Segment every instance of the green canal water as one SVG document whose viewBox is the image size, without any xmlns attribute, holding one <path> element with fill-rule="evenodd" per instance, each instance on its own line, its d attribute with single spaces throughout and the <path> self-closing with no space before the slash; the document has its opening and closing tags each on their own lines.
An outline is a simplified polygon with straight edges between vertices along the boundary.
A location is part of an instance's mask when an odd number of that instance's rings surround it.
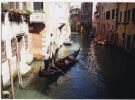
<svg viewBox="0 0 135 100">
<path fill-rule="evenodd" d="M 80 46 L 80 52 L 77 58 L 79 60 L 78 61 L 66 74 L 61 76 L 57 79 L 53 79 L 39 78 L 38 73 L 40 66 L 44 66 L 42 61 L 35 61 L 31 64 L 32 68 L 32 69 L 29 74 L 24 77 L 23 78 L 23 89 L 19 88 L 17 80 L 15 83 L 15 98 L 18 99 L 54 99 L 52 98 L 59 99 L 101 99 L 99 98 L 107 99 L 111 98 L 116 99 L 131 98 L 135 98 L 135 77 L 134 79 L 135 73 L 135 58 L 121 50 L 118 49 L 111 46 L 105 47 L 101 45 L 96 44 L 93 40 L 92 38 L 78 34 L 72 34 L 71 38 L 74 42 L 72 46 L 63 46 L 59 51 L 59 58 L 67 55 L 78 49 Z"/>
</svg>

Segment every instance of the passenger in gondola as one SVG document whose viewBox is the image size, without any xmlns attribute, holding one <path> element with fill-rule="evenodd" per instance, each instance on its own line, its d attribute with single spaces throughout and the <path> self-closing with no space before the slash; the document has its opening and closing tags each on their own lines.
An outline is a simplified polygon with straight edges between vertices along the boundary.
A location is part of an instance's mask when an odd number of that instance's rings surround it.
<svg viewBox="0 0 135 100">
<path fill-rule="evenodd" d="M 70 55 L 69 58 L 71 60 L 75 59 L 74 58 L 74 56 Z"/>
<path fill-rule="evenodd" d="M 70 61 L 66 59 L 65 60 L 64 64 L 67 65 L 71 62 Z"/>
<path fill-rule="evenodd" d="M 45 70 L 47 70 L 49 66 L 49 60 L 50 58 L 48 52 L 46 52 L 44 58 L 44 62 Z"/>
<path fill-rule="evenodd" d="M 75 59 L 73 55 L 69 55 L 71 56 L 68 56 L 66 60 L 68 60 L 69 64 L 70 63 Z"/>
</svg>

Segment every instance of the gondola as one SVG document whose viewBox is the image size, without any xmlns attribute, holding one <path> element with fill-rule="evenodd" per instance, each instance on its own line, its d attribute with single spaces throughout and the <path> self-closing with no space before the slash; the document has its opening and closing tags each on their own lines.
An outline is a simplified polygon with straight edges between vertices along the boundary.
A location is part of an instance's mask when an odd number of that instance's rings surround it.
<svg viewBox="0 0 135 100">
<path fill-rule="evenodd" d="M 40 73 L 38 73 L 40 77 L 45 77 L 50 78 L 55 76 L 56 77 L 62 74 L 58 69 L 54 67 L 49 67 L 46 71 L 45 69 L 41 69 L 41 66 L 39 72 Z"/>
<path fill-rule="evenodd" d="M 68 70 L 67 69 L 71 67 L 76 61 L 77 55 L 79 54 L 80 48 L 76 51 L 73 51 L 75 52 L 67 56 L 66 57 L 54 62 L 54 63 L 56 67 L 64 72 Z"/>
<path fill-rule="evenodd" d="M 47 77 L 48 78 L 57 77 L 63 74 L 63 72 L 65 72 L 69 69 L 67 68 L 71 68 L 69 67 L 74 64 L 76 60 L 76 58 L 79 53 L 80 49 L 79 47 L 79 50 L 78 50 L 73 53 L 69 55 L 64 58 L 57 61 L 54 61 L 55 67 L 49 67 L 46 71 L 45 69 L 41 69 L 41 66 L 39 72 L 40 73 L 38 73 L 40 77 Z M 68 63 L 66 63 L 67 60 Z"/>
<path fill-rule="evenodd" d="M 73 42 L 72 40 L 66 40 L 64 43 L 65 46 L 71 46 Z"/>
</svg>

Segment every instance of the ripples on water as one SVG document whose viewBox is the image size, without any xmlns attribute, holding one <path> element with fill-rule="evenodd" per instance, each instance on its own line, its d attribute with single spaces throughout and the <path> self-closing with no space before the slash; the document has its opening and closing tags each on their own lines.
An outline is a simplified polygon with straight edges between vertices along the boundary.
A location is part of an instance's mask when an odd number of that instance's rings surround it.
<svg viewBox="0 0 135 100">
<path fill-rule="evenodd" d="M 99 72 L 100 72 L 100 69 L 97 63 L 95 52 L 95 50 L 94 43 L 90 43 L 86 38 L 86 41 L 82 41 L 81 43 L 77 42 L 79 41 L 79 37 L 75 39 L 77 40 L 74 40 L 74 43 L 72 47 L 64 47 L 60 50 L 59 55 L 64 56 L 69 54 L 73 52 L 73 51 L 81 46 L 81 49 L 79 54 L 77 58 L 78 58 L 78 60 L 74 67 L 69 71 L 68 71 L 67 75 L 72 76 L 70 79 L 70 77 L 66 77 L 66 78 L 62 76 L 57 80 L 57 84 L 59 84 L 56 88 L 55 86 L 51 89 L 54 90 L 61 91 L 62 93 L 55 94 L 56 92 L 53 91 L 54 94 L 52 94 L 51 95 L 57 98 L 57 97 L 60 98 L 99 98 L 102 93 L 100 94 L 101 90 L 104 90 L 105 90 L 105 88 L 101 80 L 102 80 L 102 78 Z M 97 92 L 99 92 L 99 96 L 98 94 Z M 102 89 L 100 90 L 98 89 Z"/>
<path fill-rule="evenodd" d="M 15 87 L 16 95 L 17 98 L 41 98 L 39 99 L 46 98 L 72 99 L 74 98 L 79 99 L 83 99 L 104 98 L 115 98 L 119 97 L 117 93 L 116 95 L 117 89 L 121 95 L 124 94 L 119 88 L 120 87 L 117 83 L 117 81 L 120 83 L 124 81 L 120 81 L 116 79 L 118 78 L 113 76 L 117 75 L 118 76 L 121 68 L 118 67 L 119 65 L 126 66 L 126 60 L 127 60 L 125 56 L 121 56 L 118 52 L 111 49 L 96 45 L 93 40 L 86 36 L 87 37 L 80 37 L 80 35 L 72 35 L 72 38 L 74 42 L 72 46 L 64 46 L 60 49 L 58 57 L 61 58 L 73 52 L 79 48 L 80 47 L 81 47 L 80 52 L 77 58 L 78 59 L 76 64 L 64 75 L 60 76 L 58 79 L 54 80 L 48 80 L 44 78 L 39 78 L 37 72 L 39 68 L 39 65 L 43 66 L 43 63 L 39 62 L 37 62 L 33 63 L 34 68 L 35 68 L 31 76 L 24 79 L 23 78 L 25 88 L 28 88 L 23 90 L 17 88 L 17 86 Z M 125 65 L 122 64 L 121 59 L 124 61 Z M 25 96 L 19 95 L 21 94 L 25 94 Z M 126 86 L 125 83 L 124 86 Z M 134 89 L 131 90 L 134 91 Z M 120 97 L 123 98 L 123 96 Z M 133 91 L 132 94 L 133 96 Z"/>
</svg>

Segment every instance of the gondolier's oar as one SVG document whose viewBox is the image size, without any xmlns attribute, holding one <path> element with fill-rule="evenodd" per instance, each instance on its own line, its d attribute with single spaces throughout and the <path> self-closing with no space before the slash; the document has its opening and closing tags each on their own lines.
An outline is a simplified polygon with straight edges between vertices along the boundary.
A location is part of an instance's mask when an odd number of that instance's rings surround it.
<svg viewBox="0 0 135 100">
<path fill-rule="evenodd" d="M 56 55 L 58 59 L 58 51 L 56 51 L 54 56 L 53 59 L 53 65 L 56 60 Z M 60 71 L 63 75 L 67 74 L 60 69 L 54 65 L 56 69 Z M 70 75 L 69 77 L 71 77 Z"/>
<path fill-rule="evenodd" d="M 54 65 L 56 69 L 60 71 L 62 74 L 66 76 L 66 73 L 64 72 L 60 69 Z M 71 77 L 70 75 L 69 77 Z M 53 64 L 54 64 L 54 63 L 53 62 Z"/>
<path fill-rule="evenodd" d="M 54 58 L 53 63 L 53 65 L 56 60 L 56 55 L 58 55 L 58 51 L 56 52 L 55 53 L 55 54 L 53 58 Z M 63 75 L 67 74 L 65 73 L 57 67 L 55 66 Z"/>
<path fill-rule="evenodd" d="M 58 49 L 57 49 L 53 58 L 53 64 L 54 66 L 54 62 L 56 61 L 56 56 L 58 56 Z M 66 74 L 64 72 L 55 66 L 57 69 L 58 70 L 63 74 Z"/>
<path fill-rule="evenodd" d="M 69 79 L 74 78 L 69 75 L 65 73 L 57 67 L 55 65 L 56 70 L 57 69 L 65 76 Z"/>
<path fill-rule="evenodd" d="M 55 66 L 61 73 L 65 75 L 67 73 L 65 73 L 57 67 Z"/>
</svg>

